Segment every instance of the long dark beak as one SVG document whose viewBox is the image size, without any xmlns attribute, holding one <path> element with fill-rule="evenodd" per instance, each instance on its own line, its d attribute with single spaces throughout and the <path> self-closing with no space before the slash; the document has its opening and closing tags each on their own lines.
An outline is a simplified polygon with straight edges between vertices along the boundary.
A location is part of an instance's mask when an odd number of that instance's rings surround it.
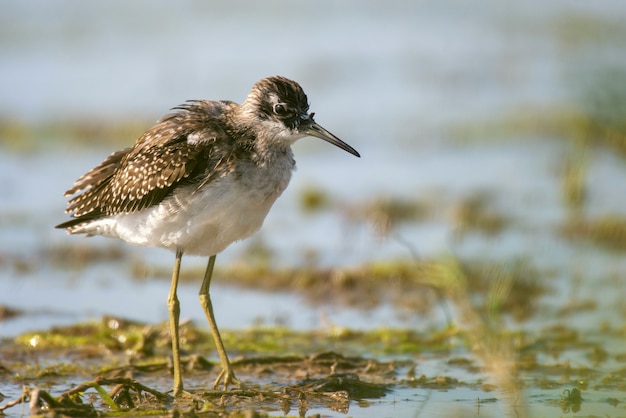
<svg viewBox="0 0 626 418">
<path fill-rule="evenodd" d="M 360 154 L 353 148 L 349 145 L 338 138 L 334 135 L 318 124 L 313 120 L 313 114 L 311 114 L 308 119 L 308 125 L 305 129 L 304 132 L 308 135 L 321 139 L 330 143 L 348 152 L 357 157 L 360 157 Z"/>
</svg>

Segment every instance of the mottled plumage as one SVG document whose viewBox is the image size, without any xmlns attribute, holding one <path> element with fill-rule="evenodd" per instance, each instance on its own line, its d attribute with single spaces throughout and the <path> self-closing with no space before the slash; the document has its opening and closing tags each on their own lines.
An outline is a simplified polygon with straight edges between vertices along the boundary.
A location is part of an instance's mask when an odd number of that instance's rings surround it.
<svg viewBox="0 0 626 418">
<path fill-rule="evenodd" d="M 209 295 L 209 286 L 215 256 L 233 242 L 247 237 L 259 229 L 272 205 L 287 186 L 295 166 L 291 146 L 300 137 L 313 136 L 323 139 L 357 156 L 357 152 L 315 122 L 305 94 L 296 82 L 277 76 L 263 79 L 256 83 L 243 103 L 239 105 L 230 101 L 191 101 L 177 107 L 138 139 L 134 146 L 113 153 L 100 164 L 78 179 L 64 195 L 71 196 L 66 211 L 74 218 L 57 226 L 72 234 L 100 235 L 120 238 L 132 244 L 168 248 L 177 254 L 168 301 L 173 342 L 175 395 L 183 391 L 178 348 L 178 324 L 179 308 L 176 293 L 180 263 L 183 253 L 211 256 L 200 292 L 200 298 L 211 327 L 223 368 L 215 384 L 223 380 L 225 386 L 240 382 L 235 378 L 216 326 Z"/>
<path fill-rule="evenodd" d="M 178 188 L 192 184 L 205 186 L 214 178 L 224 175 L 228 169 L 229 161 L 236 155 L 250 157 L 252 138 L 234 136 L 234 128 L 228 126 L 230 121 L 226 116 L 239 106 L 231 102 L 193 101 L 175 108 L 178 112 L 167 115 L 138 139 L 134 147 L 115 152 L 102 163 L 78 179 L 75 185 L 64 194 L 68 196 L 83 192 L 70 200 L 66 211 L 76 218 L 58 226 L 62 228 L 69 228 L 70 233 L 81 232 L 76 226 L 88 221 L 116 214 L 136 212 L 161 202 Z"/>
</svg>

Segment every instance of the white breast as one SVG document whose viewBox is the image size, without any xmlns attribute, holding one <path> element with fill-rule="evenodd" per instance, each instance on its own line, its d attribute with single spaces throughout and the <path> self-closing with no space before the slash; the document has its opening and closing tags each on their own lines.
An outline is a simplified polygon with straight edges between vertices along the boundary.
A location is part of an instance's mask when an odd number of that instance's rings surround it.
<svg viewBox="0 0 626 418">
<path fill-rule="evenodd" d="M 292 159 L 289 164 L 282 169 L 267 171 L 261 168 L 246 172 L 241 176 L 229 175 L 211 182 L 197 191 L 192 184 L 180 190 L 159 204 L 135 213 L 119 214 L 92 222 L 79 232 L 94 235 L 101 235 L 120 238 L 132 244 L 165 248 L 175 251 L 179 249 L 186 254 L 209 256 L 219 253 L 232 243 L 245 238 L 259 230 L 272 205 L 288 185 L 294 165 Z"/>
</svg>

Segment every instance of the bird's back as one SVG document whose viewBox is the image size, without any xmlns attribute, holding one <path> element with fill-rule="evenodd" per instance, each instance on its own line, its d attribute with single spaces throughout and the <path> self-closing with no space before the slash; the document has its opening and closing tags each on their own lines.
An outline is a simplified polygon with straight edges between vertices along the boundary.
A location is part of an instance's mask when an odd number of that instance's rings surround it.
<svg viewBox="0 0 626 418">
<path fill-rule="evenodd" d="M 214 255 L 233 242 L 247 237 L 259 229 L 273 203 L 286 187 L 295 164 L 289 147 L 258 152 L 256 139 L 250 129 L 230 123 L 240 106 L 232 102 L 192 101 L 176 108 L 176 112 L 166 116 L 139 138 L 133 147 L 115 152 L 93 169 L 78 179 L 65 195 L 75 195 L 68 202 L 67 212 L 75 218 L 58 226 L 73 234 L 101 235 L 120 238 L 133 244 L 166 248 L 174 251 L 183 250 L 186 254 Z"/>
<path fill-rule="evenodd" d="M 225 101 L 193 101 L 175 108 L 176 112 L 167 115 L 139 138 L 133 147 L 114 152 L 100 164 L 78 179 L 72 188 L 66 191 L 65 196 L 74 196 L 69 201 L 66 211 L 75 218 L 56 227 L 65 228 L 71 233 L 80 233 L 79 225 L 117 214 L 137 212 L 160 203 L 178 188 L 192 183 L 203 175 L 205 184 L 222 175 L 230 155 L 241 154 L 241 142 L 232 136 L 224 119 L 226 114 L 239 105 Z"/>
</svg>

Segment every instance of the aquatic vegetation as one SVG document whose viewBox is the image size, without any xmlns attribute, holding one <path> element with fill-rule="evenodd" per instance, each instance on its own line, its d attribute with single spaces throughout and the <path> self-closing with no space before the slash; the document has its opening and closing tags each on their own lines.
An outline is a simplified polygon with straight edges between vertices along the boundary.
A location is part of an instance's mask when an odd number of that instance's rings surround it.
<svg viewBox="0 0 626 418">
<path fill-rule="evenodd" d="M 619 251 L 626 249 L 626 219 L 624 216 L 615 214 L 608 214 L 594 219 L 572 219 L 562 226 L 560 230 L 564 236 L 571 240 L 584 240 L 612 250 Z"/>
<path fill-rule="evenodd" d="M 337 330 L 301 332 L 280 328 L 258 328 L 224 333 L 234 351 L 241 354 L 233 359 L 233 368 L 251 385 L 241 390 L 205 390 L 207 375 L 215 370 L 217 363 L 198 354 L 209 351 L 210 335 L 190 322 L 183 325 L 184 356 L 182 360 L 190 378 L 189 393 L 176 401 L 168 394 L 169 380 L 164 378 L 171 366 L 167 357 L 169 337 L 166 324 L 149 325 L 107 316 L 98 322 L 56 328 L 46 332 L 25 334 L 0 345 L 2 376 L 10 385 L 24 386 L 20 395 L 6 400 L 0 407 L 5 413 L 23 402 L 28 403 L 31 413 L 42 411 L 84 416 L 113 416 L 124 411 L 135 414 L 202 413 L 218 413 L 233 417 L 247 409 L 255 409 L 261 414 L 281 411 L 286 414 L 295 409 L 302 416 L 309 409 L 322 407 L 345 412 L 352 408 L 367 407 L 371 402 L 390 403 L 389 395 L 411 389 L 440 391 L 466 388 L 481 394 L 479 401 L 484 408 L 493 402 L 501 406 L 513 399 L 518 399 L 516 408 L 522 415 L 528 415 L 519 400 L 528 388 L 548 394 L 550 404 L 564 410 L 584 409 L 586 402 L 601 403 L 602 393 L 624 390 L 624 369 L 604 366 L 617 358 L 593 337 L 589 338 L 565 325 L 545 328 L 541 333 L 514 332 L 498 328 L 478 316 L 471 308 L 460 306 L 466 321 L 464 328 L 451 327 L 424 333 L 407 330 L 382 329 L 369 331 Z M 589 353 L 587 365 L 575 367 L 568 362 L 554 362 L 550 360 L 581 349 Z M 430 370 L 428 362 L 446 361 L 446 373 Z M 606 329 L 606 338 L 620 338 L 618 330 Z M 605 400 L 615 406 L 623 405 L 616 398 Z M 34 365 L 26 358 L 38 358 Z"/>
</svg>

